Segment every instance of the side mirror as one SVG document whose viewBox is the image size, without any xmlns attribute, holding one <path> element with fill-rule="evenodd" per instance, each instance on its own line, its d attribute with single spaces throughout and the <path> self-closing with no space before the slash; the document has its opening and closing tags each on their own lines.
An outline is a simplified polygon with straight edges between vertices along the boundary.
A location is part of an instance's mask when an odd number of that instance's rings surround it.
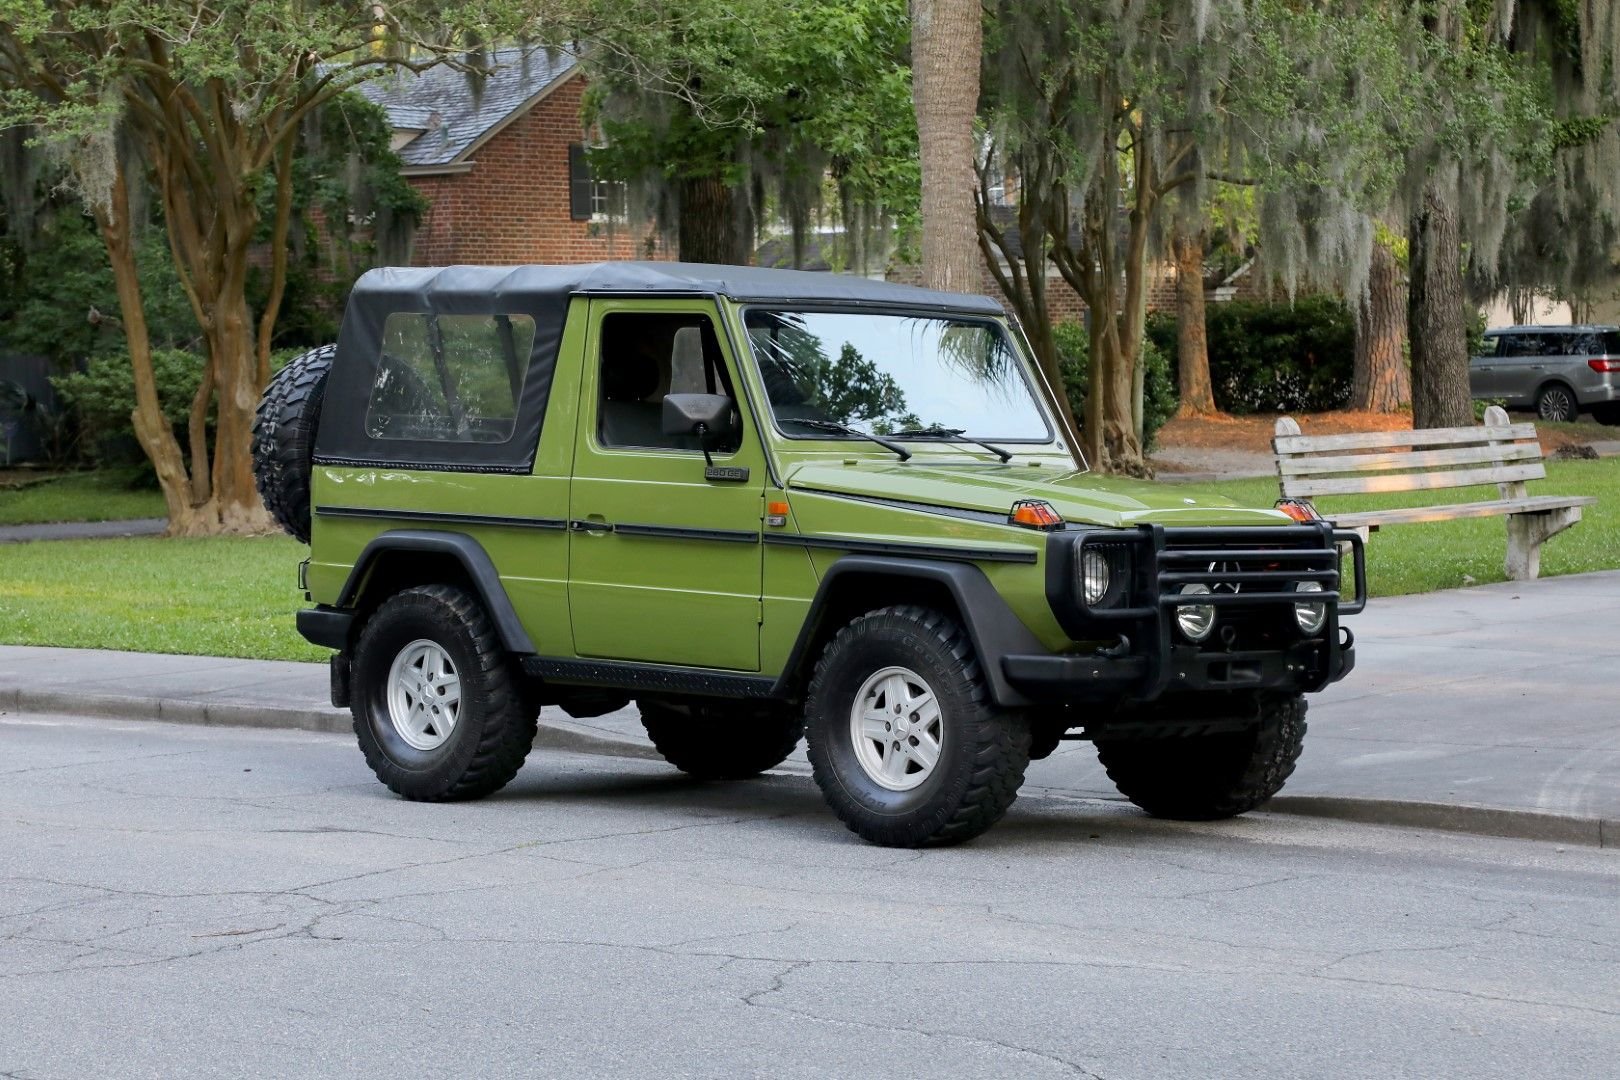
<svg viewBox="0 0 1620 1080">
<path fill-rule="evenodd" d="M 705 394 L 667 394 L 663 400 L 662 413 L 662 432 L 667 435 L 681 436 L 698 435 L 707 446 L 735 433 L 740 426 L 733 402 L 725 395 Z"/>
</svg>

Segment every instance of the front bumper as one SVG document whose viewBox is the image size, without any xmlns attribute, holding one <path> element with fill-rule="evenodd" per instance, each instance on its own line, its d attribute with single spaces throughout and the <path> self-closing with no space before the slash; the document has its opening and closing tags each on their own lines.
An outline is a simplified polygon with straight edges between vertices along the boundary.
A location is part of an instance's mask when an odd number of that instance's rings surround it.
<svg viewBox="0 0 1620 1080">
<path fill-rule="evenodd" d="M 1167 528 L 1150 524 L 1135 530 L 1093 530 L 1076 538 L 1055 533 L 1048 554 L 1048 591 L 1055 613 L 1075 640 L 1113 640 L 1113 644 L 1089 654 L 1008 655 L 1001 659 L 1005 678 L 1031 699 L 1047 701 L 1121 700 L 1150 701 L 1170 692 L 1269 689 L 1313 693 L 1342 678 L 1354 668 L 1354 635 L 1338 619 L 1365 609 L 1365 551 L 1359 535 L 1313 522 L 1294 526 L 1227 528 Z M 1193 645 L 1175 632 L 1176 609 L 1189 604 L 1213 606 L 1223 619 L 1248 624 L 1243 632 Z M 1089 605 L 1074 587 L 1074 567 L 1083 565 L 1088 549 L 1098 549 L 1128 585 L 1108 593 L 1103 606 Z M 1328 608 L 1323 627 L 1309 638 L 1288 631 L 1293 605 L 1307 598 Z M 1341 594 L 1341 562 L 1346 551 L 1351 558 L 1353 590 L 1349 598 Z M 1322 591 L 1303 595 L 1292 590 L 1301 581 L 1317 582 Z M 1213 593 L 1183 594 L 1180 588 L 1193 583 L 1208 585 Z"/>
</svg>

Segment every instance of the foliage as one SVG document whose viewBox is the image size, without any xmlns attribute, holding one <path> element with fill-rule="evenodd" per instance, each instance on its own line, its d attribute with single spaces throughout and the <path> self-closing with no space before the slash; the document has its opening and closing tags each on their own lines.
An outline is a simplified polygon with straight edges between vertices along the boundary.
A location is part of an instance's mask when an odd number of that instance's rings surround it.
<svg viewBox="0 0 1620 1080">
<path fill-rule="evenodd" d="M 1289 303 L 1231 302 L 1210 305 L 1205 312 L 1211 380 L 1217 404 L 1224 411 L 1239 414 L 1278 412 L 1315 412 L 1344 408 L 1349 400 L 1354 364 L 1354 315 L 1343 301 L 1330 296 L 1308 295 Z M 1172 356 L 1176 339 L 1176 320 L 1167 314 L 1150 319 L 1149 337 Z"/>
<path fill-rule="evenodd" d="M 135 397 L 133 370 L 127 353 L 120 351 L 93 354 L 82 370 L 52 379 L 61 401 L 75 413 L 86 436 L 82 450 L 88 459 L 98 464 L 126 461 L 134 449 L 135 432 L 130 418 Z M 152 367 L 163 408 L 163 416 L 179 436 L 187 424 L 192 402 L 202 378 L 204 358 L 193 352 L 172 348 L 155 348 L 152 353 Z"/>
<path fill-rule="evenodd" d="M 9 250 L 11 287 L 0 300 L 0 334 L 9 349 L 51 358 L 59 370 L 69 370 L 91 357 L 126 352 L 112 273 L 106 251 L 89 218 L 71 207 L 43 217 L 26 247 L 18 242 Z M 183 293 L 161 230 L 147 229 L 139 239 L 136 255 L 151 342 L 161 348 L 198 347 L 199 335 L 195 318 Z"/>
<path fill-rule="evenodd" d="M 797 382 L 808 390 L 808 403 L 819 408 L 831 419 L 845 424 L 879 420 L 905 409 L 904 394 L 891 376 L 880 371 L 875 363 L 867 359 L 850 343 L 845 342 L 836 360 L 831 360 L 819 351 L 798 369 Z"/>
<path fill-rule="evenodd" d="M 1146 448 L 1153 449 L 1157 432 L 1176 412 L 1178 405 L 1175 382 L 1170 357 L 1174 355 L 1175 344 L 1173 330 L 1167 348 L 1152 336 L 1143 339 L 1143 363 L 1145 367 L 1144 406 L 1144 434 Z M 1065 395 L 1075 415 L 1082 415 L 1090 384 L 1090 340 L 1084 325 L 1078 322 L 1061 322 L 1052 327 L 1061 357 L 1060 367 Z"/>
<path fill-rule="evenodd" d="M 760 220 L 766 198 L 792 226 L 796 250 L 801 248 L 812 215 L 821 211 L 823 175 L 833 178 L 847 239 L 858 249 L 867 229 L 893 219 L 910 222 L 917 214 L 916 139 L 906 55 L 908 29 L 905 0 L 744 0 L 719 6 L 699 0 L 589 0 L 581 5 L 576 35 L 584 44 L 583 61 L 591 78 L 585 116 L 599 125 L 606 144 L 591 151 L 592 166 L 600 175 L 629 182 L 669 228 L 678 213 L 683 181 L 717 178 L 732 190 L 743 225 Z M 840 254 L 851 266 L 869 263 L 858 250 Z"/>
</svg>

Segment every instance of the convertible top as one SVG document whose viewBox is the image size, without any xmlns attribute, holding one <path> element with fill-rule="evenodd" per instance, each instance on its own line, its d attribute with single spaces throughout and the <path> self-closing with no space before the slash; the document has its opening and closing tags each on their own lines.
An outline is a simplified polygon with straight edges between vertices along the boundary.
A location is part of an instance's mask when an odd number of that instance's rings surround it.
<svg viewBox="0 0 1620 1080">
<path fill-rule="evenodd" d="M 849 275 L 740 266 L 671 262 L 618 261 L 572 265 L 456 266 L 441 268 L 380 268 L 367 272 L 356 282 L 351 299 L 360 301 L 380 294 L 395 298 L 447 298 L 457 295 L 549 298 L 565 302 L 571 295 L 685 295 L 724 296 L 738 301 L 827 303 L 940 309 L 965 313 L 1002 314 L 1002 307 L 989 297 L 935 291 Z"/>
<path fill-rule="evenodd" d="M 570 301 L 575 296 L 719 297 L 770 304 L 904 309 L 944 315 L 991 316 L 1002 314 L 1001 306 L 987 297 L 939 292 L 847 275 L 720 265 L 653 262 L 607 262 L 575 265 L 459 266 L 440 268 L 378 268 L 365 273 L 353 287 L 345 313 L 314 448 L 317 464 L 527 473 L 532 467 Z M 489 316 L 506 321 L 506 340 L 511 342 L 511 320 L 522 319 L 534 328 L 529 356 L 508 358 L 514 385 L 522 387 L 511 437 L 498 442 L 462 442 L 411 436 L 371 437 L 363 421 L 384 360 L 385 332 L 390 315 Z"/>
</svg>

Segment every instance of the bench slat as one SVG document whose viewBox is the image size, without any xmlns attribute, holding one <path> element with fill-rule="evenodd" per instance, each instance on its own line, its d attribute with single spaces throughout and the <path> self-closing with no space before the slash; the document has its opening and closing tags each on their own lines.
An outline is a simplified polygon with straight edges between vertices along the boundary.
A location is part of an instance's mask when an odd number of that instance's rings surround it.
<svg viewBox="0 0 1620 1080">
<path fill-rule="evenodd" d="M 1279 454 L 1300 454 L 1359 449 L 1391 449 L 1406 447 L 1478 444 L 1537 439 L 1534 423 L 1507 425 L 1360 433 L 1325 436 L 1278 436 L 1273 439 L 1274 450 Z"/>
<path fill-rule="evenodd" d="M 1596 497 L 1537 496 L 1520 499 L 1492 501 L 1477 503 L 1442 505 L 1340 514 L 1324 513 L 1325 517 L 1338 526 L 1347 528 L 1414 523 L 1551 511 L 1568 507 L 1596 505 Z"/>
<path fill-rule="evenodd" d="M 1282 478 L 1281 486 L 1285 497 L 1311 497 L 1323 495 L 1360 494 L 1430 490 L 1540 479 L 1546 476 L 1544 464 L 1539 461 L 1529 464 L 1423 473 L 1401 474 L 1307 480 Z"/>
<path fill-rule="evenodd" d="M 1481 463 L 1541 460 L 1542 452 L 1538 443 L 1478 446 L 1460 446 L 1448 449 L 1315 457 L 1301 456 L 1277 458 L 1280 475 L 1304 477 L 1349 472 L 1412 470 Z"/>
</svg>

